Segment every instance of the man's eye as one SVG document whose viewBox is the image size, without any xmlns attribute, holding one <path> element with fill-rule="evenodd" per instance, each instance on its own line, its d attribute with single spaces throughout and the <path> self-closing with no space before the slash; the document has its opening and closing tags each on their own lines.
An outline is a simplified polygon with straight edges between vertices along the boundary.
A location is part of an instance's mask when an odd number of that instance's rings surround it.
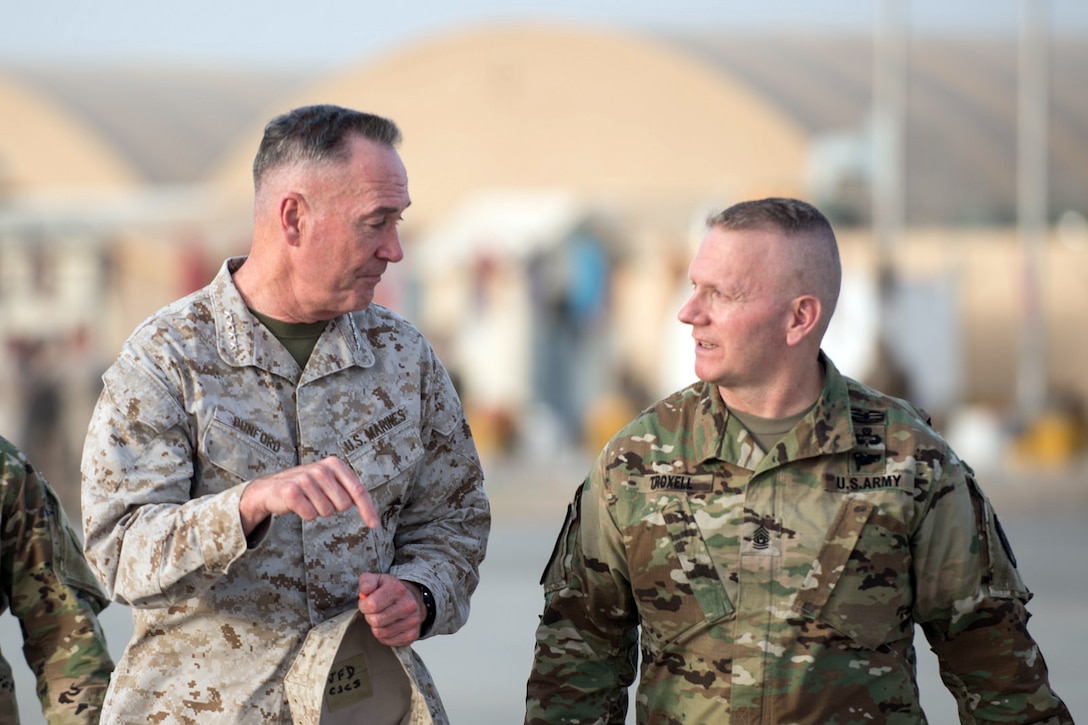
<svg viewBox="0 0 1088 725">
<path fill-rule="evenodd" d="M 367 222 L 366 224 L 369 228 L 376 229 L 382 229 L 387 227 L 390 225 L 397 225 L 404 219 L 400 216 L 387 215 L 383 217 L 374 219 Z"/>
</svg>

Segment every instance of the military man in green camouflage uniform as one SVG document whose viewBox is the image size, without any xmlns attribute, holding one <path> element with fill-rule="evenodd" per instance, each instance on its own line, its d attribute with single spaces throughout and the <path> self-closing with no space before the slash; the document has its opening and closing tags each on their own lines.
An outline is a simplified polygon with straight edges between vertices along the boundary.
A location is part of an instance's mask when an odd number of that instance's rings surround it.
<svg viewBox="0 0 1088 725">
<path fill-rule="evenodd" d="M 693 291 L 678 317 L 693 328 L 698 382 L 657 403 L 618 433 L 605 448 L 575 498 L 544 577 L 545 600 L 528 687 L 526 723 L 624 723 L 628 688 L 639 675 L 635 706 L 637 723 L 924 724 L 915 677 L 914 627 L 919 623 L 939 660 L 943 680 L 958 702 L 962 723 L 1071 723 L 1070 714 L 1050 687 L 1044 658 L 1026 630 L 1028 593 L 992 508 L 967 467 L 932 428 L 921 410 L 842 376 L 819 347 L 837 299 L 841 275 L 835 235 L 819 210 L 796 200 L 770 199 L 736 205 L 714 217 L 689 270 Z"/>
<path fill-rule="evenodd" d="M 10 441 L 0 438 L 0 613 L 9 607 L 22 625 L 25 659 L 35 675 L 43 714 L 52 725 L 99 723 L 100 710 L 113 667 L 104 635 L 96 617 L 108 601 L 84 560 L 82 548 L 52 488 Z M 17 725 L 19 720 L 11 668 L 0 655 L 0 725 Z"/>
</svg>

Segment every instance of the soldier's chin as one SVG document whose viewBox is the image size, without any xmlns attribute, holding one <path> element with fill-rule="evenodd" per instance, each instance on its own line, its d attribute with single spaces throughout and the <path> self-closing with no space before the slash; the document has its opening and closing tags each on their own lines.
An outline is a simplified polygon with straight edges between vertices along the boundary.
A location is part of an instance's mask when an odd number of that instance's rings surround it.
<svg viewBox="0 0 1088 725">
<path fill-rule="evenodd" d="M 718 376 L 714 375 L 714 370 L 707 366 L 701 365 L 697 362 L 694 368 L 694 372 L 697 378 L 701 381 L 718 384 Z"/>
</svg>

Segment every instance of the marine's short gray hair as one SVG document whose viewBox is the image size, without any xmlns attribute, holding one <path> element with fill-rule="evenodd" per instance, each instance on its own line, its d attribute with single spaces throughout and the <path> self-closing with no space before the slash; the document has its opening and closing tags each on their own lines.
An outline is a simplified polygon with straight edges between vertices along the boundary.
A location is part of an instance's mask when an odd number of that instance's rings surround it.
<svg viewBox="0 0 1088 725">
<path fill-rule="evenodd" d="M 253 164 L 254 189 L 259 189 L 263 178 L 269 170 L 302 162 L 319 162 L 331 160 L 346 160 L 349 154 L 346 142 L 349 137 L 357 135 L 380 144 L 393 147 L 401 141 L 401 132 L 393 121 L 376 115 L 328 104 L 296 108 L 273 119 L 267 124 Z"/>
</svg>

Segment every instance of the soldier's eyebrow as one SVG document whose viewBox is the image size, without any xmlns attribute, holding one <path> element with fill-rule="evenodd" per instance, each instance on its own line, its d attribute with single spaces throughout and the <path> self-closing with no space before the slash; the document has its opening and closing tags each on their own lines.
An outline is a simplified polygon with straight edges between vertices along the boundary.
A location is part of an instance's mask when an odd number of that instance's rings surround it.
<svg viewBox="0 0 1088 725">
<path fill-rule="evenodd" d="M 392 214 L 402 214 L 408 207 L 410 204 L 402 208 L 395 206 L 383 206 L 369 212 L 365 216 L 365 218 L 383 217 Z"/>
</svg>

